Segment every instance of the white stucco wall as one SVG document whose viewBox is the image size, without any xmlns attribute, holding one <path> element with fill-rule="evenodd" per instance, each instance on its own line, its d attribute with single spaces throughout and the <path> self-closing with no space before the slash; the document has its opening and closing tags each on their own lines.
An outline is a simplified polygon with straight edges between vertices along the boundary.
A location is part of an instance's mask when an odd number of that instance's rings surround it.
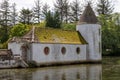
<svg viewBox="0 0 120 80">
<path fill-rule="evenodd" d="M 19 54 L 22 58 L 22 51 L 21 46 L 26 43 L 18 42 L 11 42 L 13 43 L 8 43 L 8 49 L 11 49 L 13 53 L 13 55 Z M 32 52 L 31 43 L 27 44 L 28 46 L 27 53 L 26 51 L 27 56 L 27 60 L 30 61 L 32 58 Z"/>
<path fill-rule="evenodd" d="M 101 33 L 100 29 L 101 31 L 101 26 L 98 24 L 79 24 L 81 25 L 77 25 L 76 30 L 80 32 L 81 34 L 85 39 L 88 43 L 87 50 L 87 54 L 88 60 L 101 60 L 101 51 L 102 53 L 101 48 Z"/>
<path fill-rule="evenodd" d="M 36 61 L 38 63 L 53 62 L 60 62 L 69 61 L 67 62 L 72 61 L 86 61 L 86 45 L 79 45 L 65 44 L 47 44 L 33 43 L 32 46 L 32 60 Z M 45 55 L 44 53 L 44 49 L 45 47 L 49 47 L 50 51 L 48 55 Z M 61 48 L 64 47 L 66 48 L 66 53 L 63 55 L 61 51 Z M 76 48 L 79 47 L 80 47 L 80 54 L 77 54 L 76 52 Z"/>
<path fill-rule="evenodd" d="M 8 49 L 11 49 L 14 55 L 15 54 L 20 54 L 21 56 L 21 47 L 23 43 L 11 42 L 13 43 L 8 43 Z"/>
</svg>

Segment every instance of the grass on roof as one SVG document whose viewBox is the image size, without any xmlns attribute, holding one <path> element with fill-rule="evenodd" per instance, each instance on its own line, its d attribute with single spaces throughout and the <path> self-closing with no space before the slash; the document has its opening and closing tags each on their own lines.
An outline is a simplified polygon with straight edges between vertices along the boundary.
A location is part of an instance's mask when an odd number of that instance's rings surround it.
<svg viewBox="0 0 120 80">
<path fill-rule="evenodd" d="M 79 38 L 83 38 L 81 37 L 80 37 L 79 33 L 76 31 L 68 30 L 54 29 L 50 29 L 46 28 L 48 29 L 42 28 L 36 28 L 35 31 L 35 35 L 39 38 L 37 39 L 41 42 L 56 43 L 54 42 L 61 43 L 69 43 L 73 44 L 71 43 L 76 44 L 83 44 L 84 40 Z"/>
</svg>

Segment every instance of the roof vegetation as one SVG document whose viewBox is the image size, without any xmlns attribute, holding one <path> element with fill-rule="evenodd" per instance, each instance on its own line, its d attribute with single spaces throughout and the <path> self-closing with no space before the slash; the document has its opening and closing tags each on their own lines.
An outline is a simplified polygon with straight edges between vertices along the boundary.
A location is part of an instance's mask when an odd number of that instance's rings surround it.
<svg viewBox="0 0 120 80">
<path fill-rule="evenodd" d="M 39 42 L 44 43 L 56 43 L 71 44 L 86 44 L 86 42 L 80 34 L 81 33 L 76 32 L 78 31 L 66 30 L 58 29 L 44 28 L 40 28 L 36 27 L 35 30 L 35 35 L 37 38 Z"/>
</svg>

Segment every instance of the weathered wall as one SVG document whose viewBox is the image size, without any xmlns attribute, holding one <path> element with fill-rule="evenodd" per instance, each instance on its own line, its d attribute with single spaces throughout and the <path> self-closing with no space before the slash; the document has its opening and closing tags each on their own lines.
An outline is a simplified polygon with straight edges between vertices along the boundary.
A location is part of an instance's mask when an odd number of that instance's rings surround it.
<svg viewBox="0 0 120 80">
<path fill-rule="evenodd" d="M 20 43 L 22 42 L 16 43 L 18 42 L 14 42 L 12 43 L 8 43 L 8 49 L 11 49 L 13 53 L 13 55 L 19 54 L 22 58 L 23 55 L 22 54 L 22 47 L 21 46 L 26 43 Z M 27 57 L 26 58 L 27 60 L 25 61 L 30 61 L 32 58 L 32 54 L 31 43 L 27 44 L 28 48 L 27 46 L 27 51 L 25 53 Z"/>
<path fill-rule="evenodd" d="M 8 43 L 8 49 L 11 49 L 13 53 L 14 54 L 18 54 L 23 55 L 21 53 L 22 49 L 21 51 L 21 45 L 22 47 L 23 43 L 12 42 L 14 43 Z"/>
<path fill-rule="evenodd" d="M 32 56 L 32 60 L 37 61 L 37 63 L 43 63 L 48 62 L 46 63 L 50 62 L 48 63 L 57 62 L 62 62 L 69 61 L 67 62 L 72 61 L 86 61 L 86 45 L 77 45 L 63 44 L 47 44 L 33 43 L 32 48 L 32 54 L 33 52 Z M 48 55 L 45 55 L 44 53 L 44 49 L 45 47 L 49 47 L 50 51 Z M 62 54 L 61 49 L 63 47 L 67 48 L 66 49 L 66 53 L 64 54 Z M 76 48 L 79 47 L 80 47 L 80 54 L 77 54 L 76 52 Z"/>
<path fill-rule="evenodd" d="M 92 60 L 90 61 L 95 60 L 93 61 L 97 60 L 101 60 L 101 51 L 102 53 L 101 48 L 101 26 L 98 24 L 79 24 L 81 25 L 77 25 L 76 29 L 79 31 L 88 43 L 87 50 L 87 56 L 88 60 Z"/>
</svg>

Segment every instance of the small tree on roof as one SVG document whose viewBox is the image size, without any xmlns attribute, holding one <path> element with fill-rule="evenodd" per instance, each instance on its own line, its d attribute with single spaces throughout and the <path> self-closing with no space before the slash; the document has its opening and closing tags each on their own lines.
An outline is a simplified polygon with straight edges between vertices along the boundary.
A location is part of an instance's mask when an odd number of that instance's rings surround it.
<svg viewBox="0 0 120 80">
<path fill-rule="evenodd" d="M 50 11 L 49 11 L 46 16 L 46 27 L 56 28 L 60 28 L 61 26 L 61 22 L 60 17 L 58 11 L 57 11 L 54 13 L 53 13 Z"/>
</svg>

